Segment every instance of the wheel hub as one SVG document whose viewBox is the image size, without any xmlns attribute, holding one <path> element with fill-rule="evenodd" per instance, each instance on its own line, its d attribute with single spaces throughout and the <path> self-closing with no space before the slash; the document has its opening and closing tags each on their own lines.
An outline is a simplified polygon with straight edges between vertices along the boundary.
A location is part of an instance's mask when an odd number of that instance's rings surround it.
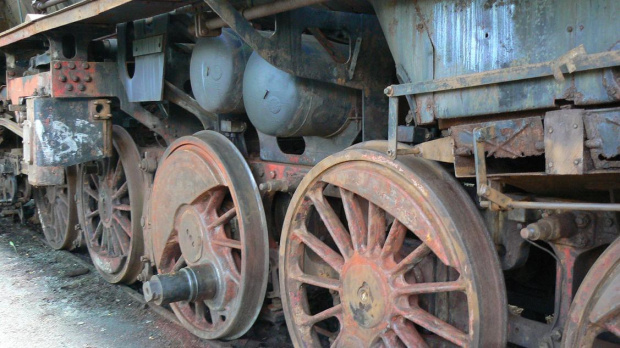
<svg viewBox="0 0 620 348">
<path fill-rule="evenodd" d="M 343 272 L 343 302 L 345 305 L 345 313 L 356 323 L 360 326 L 367 329 L 372 328 L 384 321 L 386 312 L 386 303 L 389 299 L 386 287 L 389 281 L 382 274 L 378 266 L 371 261 L 358 256 L 353 258 Z"/>
<path fill-rule="evenodd" d="M 100 181 L 101 186 L 99 192 L 99 211 L 103 222 L 106 227 L 109 227 L 111 223 L 113 212 L 113 206 L 111 189 L 109 187 L 104 181 Z"/>
<path fill-rule="evenodd" d="M 202 232 L 205 228 L 199 213 L 194 207 L 187 205 L 180 209 L 177 219 L 176 227 L 179 235 L 179 241 L 182 253 L 188 262 L 193 263 L 197 262 L 201 259 L 203 246 L 202 237 Z"/>
</svg>

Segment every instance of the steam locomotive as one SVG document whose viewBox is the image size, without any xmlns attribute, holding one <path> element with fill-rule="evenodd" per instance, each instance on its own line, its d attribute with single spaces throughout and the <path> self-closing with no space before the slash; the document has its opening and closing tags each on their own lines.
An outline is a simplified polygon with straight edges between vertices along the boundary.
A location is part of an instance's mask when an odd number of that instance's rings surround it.
<svg viewBox="0 0 620 348">
<path fill-rule="evenodd" d="M 86 0 L 82 1 L 36 0 L 20 13 L 19 23 L 0 34 L 0 49 L 5 55 L 0 92 L 0 201 L 4 215 L 24 216 L 24 208 L 34 199 L 46 239 L 56 250 L 85 246 L 101 276 L 111 283 L 141 283 L 144 296 L 149 303 L 170 307 L 186 329 L 204 339 L 231 340 L 244 336 L 256 321 L 285 321 L 293 344 L 300 347 L 502 347 L 588 347 L 620 344 L 620 213 L 620 2 L 612 0 L 328 0 Z"/>
</svg>

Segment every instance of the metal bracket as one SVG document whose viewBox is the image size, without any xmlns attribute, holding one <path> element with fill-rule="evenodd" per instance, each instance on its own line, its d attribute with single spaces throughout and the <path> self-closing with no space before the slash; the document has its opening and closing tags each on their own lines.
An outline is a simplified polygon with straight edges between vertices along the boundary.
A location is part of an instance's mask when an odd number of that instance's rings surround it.
<svg viewBox="0 0 620 348">
<path fill-rule="evenodd" d="M 360 51 L 362 39 L 363 38 L 359 37 L 356 40 L 355 46 L 351 59 L 350 65 L 348 71 L 348 75 L 350 80 L 352 80 L 354 76 L 357 63 Z"/>
<path fill-rule="evenodd" d="M 487 199 L 492 203 L 490 206 L 492 210 L 508 209 L 512 202 L 512 198 L 491 187 L 487 179 L 487 171 L 485 157 L 485 142 L 494 138 L 495 138 L 495 126 L 491 125 L 486 127 L 479 128 L 475 128 L 473 132 L 473 141 L 476 176 L 477 192 L 478 195 Z"/>
<path fill-rule="evenodd" d="M 388 140 L 387 155 L 392 159 L 396 159 L 397 155 L 397 141 L 398 119 L 398 111 L 399 107 L 398 103 L 398 97 L 389 97 L 388 135 Z"/>
<path fill-rule="evenodd" d="M 111 107 L 111 101 L 106 99 L 97 99 L 89 102 L 89 115 L 95 120 L 101 120 L 103 121 L 112 118 Z"/>
</svg>

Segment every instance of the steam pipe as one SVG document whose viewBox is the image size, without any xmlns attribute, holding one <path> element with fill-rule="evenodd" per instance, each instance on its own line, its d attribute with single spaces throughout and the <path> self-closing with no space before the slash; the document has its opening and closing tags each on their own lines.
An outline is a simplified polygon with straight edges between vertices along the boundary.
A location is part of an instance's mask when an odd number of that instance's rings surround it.
<svg viewBox="0 0 620 348">
<path fill-rule="evenodd" d="M 246 20 L 251 20 L 293 10 L 299 8 L 324 2 L 327 0 L 284 0 L 282 1 L 278 1 L 271 3 L 259 5 L 240 11 Z M 206 21 L 205 26 L 208 30 L 215 30 L 227 26 L 226 22 L 218 17 Z"/>
</svg>

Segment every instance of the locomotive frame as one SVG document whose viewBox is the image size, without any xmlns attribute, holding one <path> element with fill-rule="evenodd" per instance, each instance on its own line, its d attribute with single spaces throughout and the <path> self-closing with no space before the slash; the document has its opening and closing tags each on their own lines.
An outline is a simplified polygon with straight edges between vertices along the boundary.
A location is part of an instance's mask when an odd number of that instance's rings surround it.
<svg viewBox="0 0 620 348">
<path fill-rule="evenodd" d="M 237 0 L 85 0 L 51 12 L 60 0 L 38 0 L 33 7 L 47 15 L 29 15 L 29 21 L 0 33 L 0 50 L 6 55 L 4 86 L 0 88 L 0 201 L 4 215 L 24 216 L 24 205 L 34 196 L 49 245 L 62 250 L 85 245 L 102 276 L 111 283 L 142 281 L 146 301 L 170 306 L 185 328 L 201 338 L 230 340 L 244 335 L 256 320 L 285 320 L 295 346 L 355 346 L 575 347 L 620 343 L 618 295 L 620 230 L 620 63 L 616 1 L 532 0 L 522 3 L 515 1 Z"/>
</svg>

